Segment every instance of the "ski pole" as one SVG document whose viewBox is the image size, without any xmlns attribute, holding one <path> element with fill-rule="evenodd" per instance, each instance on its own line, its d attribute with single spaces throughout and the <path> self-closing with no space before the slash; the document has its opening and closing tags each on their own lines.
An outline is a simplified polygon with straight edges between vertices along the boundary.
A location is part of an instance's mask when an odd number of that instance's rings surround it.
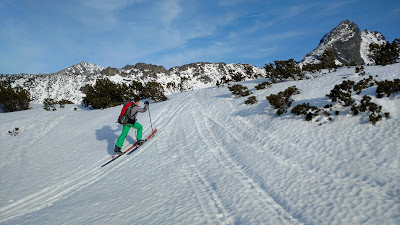
<svg viewBox="0 0 400 225">
<path fill-rule="evenodd" d="M 154 132 L 154 131 L 151 118 L 150 109 L 149 104 L 148 107 L 149 115 L 151 126 L 152 132 Z"/>
</svg>

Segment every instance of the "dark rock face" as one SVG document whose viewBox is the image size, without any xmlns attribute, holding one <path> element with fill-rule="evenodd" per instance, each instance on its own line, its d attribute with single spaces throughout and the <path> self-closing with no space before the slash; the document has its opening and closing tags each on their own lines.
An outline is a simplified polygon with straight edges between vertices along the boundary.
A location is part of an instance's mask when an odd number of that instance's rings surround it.
<svg viewBox="0 0 400 225">
<path fill-rule="evenodd" d="M 129 70 L 136 69 L 140 71 L 153 71 L 157 73 L 165 73 L 169 72 L 162 66 L 159 66 L 151 64 L 142 63 L 138 63 L 133 66 L 131 65 L 127 65 L 123 68 L 121 69 L 125 70 Z"/>
<path fill-rule="evenodd" d="M 377 43 L 381 44 L 381 39 L 384 39 L 383 35 L 378 32 L 371 32 L 367 30 L 363 31 L 360 31 L 359 27 L 354 23 L 348 20 L 344 20 L 336 27 L 331 31 L 324 35 L 316 49 L 306 55 L 301 64 L 318 64 L 322 57 L 323 52 L 326 50 L 332 50 L 334 54 L 337 62 L 335 63 L 345 65 L 352 64 L 363 65 L 361 64 L 371 63 L 371 58 L 368 51 L 368 47 L 370 43 Z"/>
<path fill-rule="evenodd" d="M 113 76 L 117 74 L 119 74 L 119 70 L 115 68 L 113 68 L 109 67 L 101 71 L 101 74 L 107 76 Z"/>
<path fill-rule="evenodd" d="M 337 60 L 341 63 L 345 65 L 350 63 L 363 64 L 364 62 L 360 54 L 361 36 L 361 32 L 358 26 L 349 20 L 346 20 L 341 23 L 329 33 L 327 37 L 324 36 L 323 41 L 325 45 L 330 47 L 330 48 L 334 53 Z"/>
</svg>

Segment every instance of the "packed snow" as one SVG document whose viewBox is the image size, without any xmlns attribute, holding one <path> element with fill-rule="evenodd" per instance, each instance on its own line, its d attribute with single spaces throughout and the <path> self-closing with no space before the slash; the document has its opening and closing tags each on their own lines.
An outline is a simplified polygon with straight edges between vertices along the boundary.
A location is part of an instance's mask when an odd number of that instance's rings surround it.
<svg viewBox="0 0 400 225">
<path fill-rule="evenodd" d="M 376 87 L 369 88 L 362 93 L 371 95 L 374 101 L 383 107 L 382 112 L 390 112 L 390 118 L 380 121 L 374 125 L 368 123 L 368 115 L 362 113 L 355 117 L 343 108 L 334 119 L 321 125 L 317 122 L 306 122 L 304 118 L 290 113 L 277 116 L 266 98 L 296 84 L 302 93 L 294 96 L 292 107 L 305 102 L 320 107 L 332 103 L 325 95 L 345 78 L 357 81 L 369 75 L 379 80 L 400 78 L 400 64 L 385 66 L 365 66 L 366 76 L 355 74 L 354 67 L 339 69 L 335 72 L 319 75 L 313 79 L 279 83 L 263 90 L 256 90 L 254 86 L 266 80 L 262 79 L 248 81 L 240 83 L 251 89 L 259 102 L 254 105 L 244 105 L 245 98 L 234 98 L 227 87 L 212 87 L 168 96 L 168 101 L 150 104 L 150 112 L 139 114 L 138 120 L 144 127 L 144 136 L 151 133 L 150 115 L 153 127 L 158 129 L 156 136 L 133 154 L 124 156 L 104 167 L 99 167 L 111 158 L 115 142 L 121 132 L 121 125 L 115 123 L 120 111 L 121 106 L 100 110 L 89 110 L 78 105 L 70 105 L 52 112 L 43 110 L 41 105 L 34 105 L 32 110 L 0 114 L 0 224 L 275 224 L 400 224 L 400 93 L 380 99 L 373 98 Z M 131 130 L 122 149 L 127 148 L 134 143 L 135 131 Z M 17 126 L 20 132 L 15 136 L 7 134 Z"/>
</svg>

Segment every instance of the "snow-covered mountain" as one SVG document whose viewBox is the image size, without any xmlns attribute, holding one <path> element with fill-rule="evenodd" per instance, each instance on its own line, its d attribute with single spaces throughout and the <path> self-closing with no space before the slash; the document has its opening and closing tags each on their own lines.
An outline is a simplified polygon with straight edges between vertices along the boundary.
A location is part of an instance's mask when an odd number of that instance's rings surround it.
<svg viewBox="0 0 400 225">
<path fill-rule="evenodd" d="M 109 67 L 105 68 L 85 61 L 58 72 L 47 74 L 38 74 L 0 75 L 0 82 L 13 85 L 11 87 L 21 86 L 30 92 L 33 103 L 42 103 L 45 98 L 52 98 L 57 100 L 66 99 L 77 103 L 81 103 L 85 90 L 85 85 L 93 85 L 97 79 L 103 78 L 107 78 L 115 82 L 129 84 L 133 81 L 139 81 L 143 83 L 150 81 L 155 81 L 162 84 L 166 93 L 174 93 L 208 87 L 215 86 L 224 76 L 229 79 L 234 74 L 239 73 L 245 75 L 249 78 L 265 75 L 265 70 L 256 66 L 245 64 L 207 63 L 202 62 L 189 64 L 171 68 L 167 71 L 163 66 L 141 63 L 134 65 L 128 65 L 121 69 Z M 342 65 L 354 62 L 358 64 L 374 64 L 374 61 L 369 50 L 369 44 L 372 43 L 384 44 L 385 40 L 384 36 L 378 32 L 372 32 L 368 30 L 360 31 L 357 25 L 348 20 L 344 20 L 338 26 L 328 33 L 322 38 L 318 47 L 307 55 L 300 64 L 318 64 L 325 49 L 332 49 L 337 59 L 337 64 Z"/>
<path fill-rule="evenodd" d="M 355 72 L 354 67 L 343 67 L 325 75 L 319 74 L 313 79 L 277 83 L 263 90 L 256 90 L 255 86 L 267 80 L 263 79 L 240 82 L 251 90 L 259 102 L 254 105 L 244 105 L 245 98 L 234 98 L 227 87 L 203 89 L 168 95 L 169 100 L 150 105 L 152 127 L 148 113 L 139 113 L 137 118 L 144 128 L 144 135 L 151 133 L 151 127 L 158 129 L 157 136 L 131 155 L 125 155 L 105 167 L 99 167 L 111 158 L 115 143 L 121 133 L 121 125 L 115 123 L 121 110 L 121 106 L 99 110 L 89 110 L 79 105 L 69 105 L 55 111 L 45 111 L 39 104 L 30 110 L 0 114 L 0 224 L 5 225 L 17 224 L 22 225 L 128 224 L 199 225 L 208 224 L 323 225 L 342 224 L 361 225 L 399 225 L 400 218 L 400 93 L 379 99 L 375 97 L 376 85 L 363 90 L 361 95 L 353 95 L 359 102 L 365 94 L 382 107 L 382 112 L 390 112 L 390 118 L 384 118 L 375 125 L 368 124 L 368 114 L 364 113 L 354 116 L 345 108 L 336 108 L 341 113 L 331 115 L 332 121 L 325 123 L 305 121 L 303 117 L 288 112 L 278 117 L 265 97 L 282 91 L 294 85 L 300 90 L 300 94 L 294 95 L 291 108 L 304 102 L 320 108 L 332 103 L 326 95 L 336 85 L 342 83 L 343 78 L 357 82 L 371 75 L 378 81 L 400 79 L 400 63 L 384 66 L 365 66 L 365 77 Z M 135 142 L 135 132 L 133 128 L 124 143 L 123 150 Z M 7 135 L 16 127 L 20 128 L 17 136 Z"/>
<path fill-rule="evenodd" d="M 42 103 L 45 98 L 52 98 L 57 100 L 66 99 L 78 104 L 80 103 L 85 95 L 84 92 L 86 85 L 93 85 L 97 79 L 107 78 L 117 83 L 123 83 L 130 84 L 133 80 L 145 83 L 151 81 L 156 81 L 162 84 L 167 94 L 213 86 L 225 76 L 230 79 L 232 75 L 238 73 L 245 75 L 250 72 L 253 75 L 248 77 L 265 76 L 264 70 L 255 66 L 246 64 L 207 63 L 194 63 L 172 68 L 167 70 L 162 66 L 140 63 L 133 66 L 128 65 L 121 69 L 113 68 L 106 68 L 86 62 L 82 62 L 56 73 L 46 74 L 40 74 L 0 75 L 0 82 L 13 85 L 12 87 L 20 86 L 26 89 L 30 92 L 33 103 Z"/>
<path fill-rule="evenodd" d="M 360 31 L 359 27 L 354 23 L 346 19 L 331 31 L 324 35 L 319 44 L 318 47 L 311 52 L 307 54 L 300 64 L 302 65 L 307 64 L 317 64 L 320 62 L 323 52 L 328 49 L 333 51 L 337 60 L 336 65 L 344 65 L 352 63 L 355 63 L 359 65 L 366 64 L 374 64 L 374 61 L 369 50 L 369 44 L 373 43 L 382 44 L 386 42 L 384 36 L 378 32 L 372 32 L 368 30 Z"/>
</svg>

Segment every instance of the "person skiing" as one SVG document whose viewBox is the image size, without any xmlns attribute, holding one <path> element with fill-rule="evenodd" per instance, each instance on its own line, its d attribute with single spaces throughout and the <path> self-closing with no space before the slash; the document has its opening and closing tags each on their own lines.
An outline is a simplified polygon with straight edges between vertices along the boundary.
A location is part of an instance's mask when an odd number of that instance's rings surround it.
<svg viewBox="0 0 400 225">
<path fill-rule="evenodd" d="M 147 101 L 144 103 L 145 105 L 144 109 L 139 107 L 140 101 L 140 97 L 136 95 L 132 101 L 133 104 L 129 111 L 127 111 L 128 121 L 127 123 L 123 124 L 122 132 L 115 145 L 115 147 L 114 152 L 120 155 L 124 153 L 121 150 L 124 141 L 129 131 L 132 127 L 136 129 L 137 129 L 137 137 L 136 135 L 137 142 L 136 142 L 139 147 L 141 145 L 146 141 L 142 140 L 142 136 L 143 126 L 135 120 L 137 121 L 136 116 L 138 112 L 142 113 L 147 111 L 149 106 L 149 102 Z"/>
</svg>

